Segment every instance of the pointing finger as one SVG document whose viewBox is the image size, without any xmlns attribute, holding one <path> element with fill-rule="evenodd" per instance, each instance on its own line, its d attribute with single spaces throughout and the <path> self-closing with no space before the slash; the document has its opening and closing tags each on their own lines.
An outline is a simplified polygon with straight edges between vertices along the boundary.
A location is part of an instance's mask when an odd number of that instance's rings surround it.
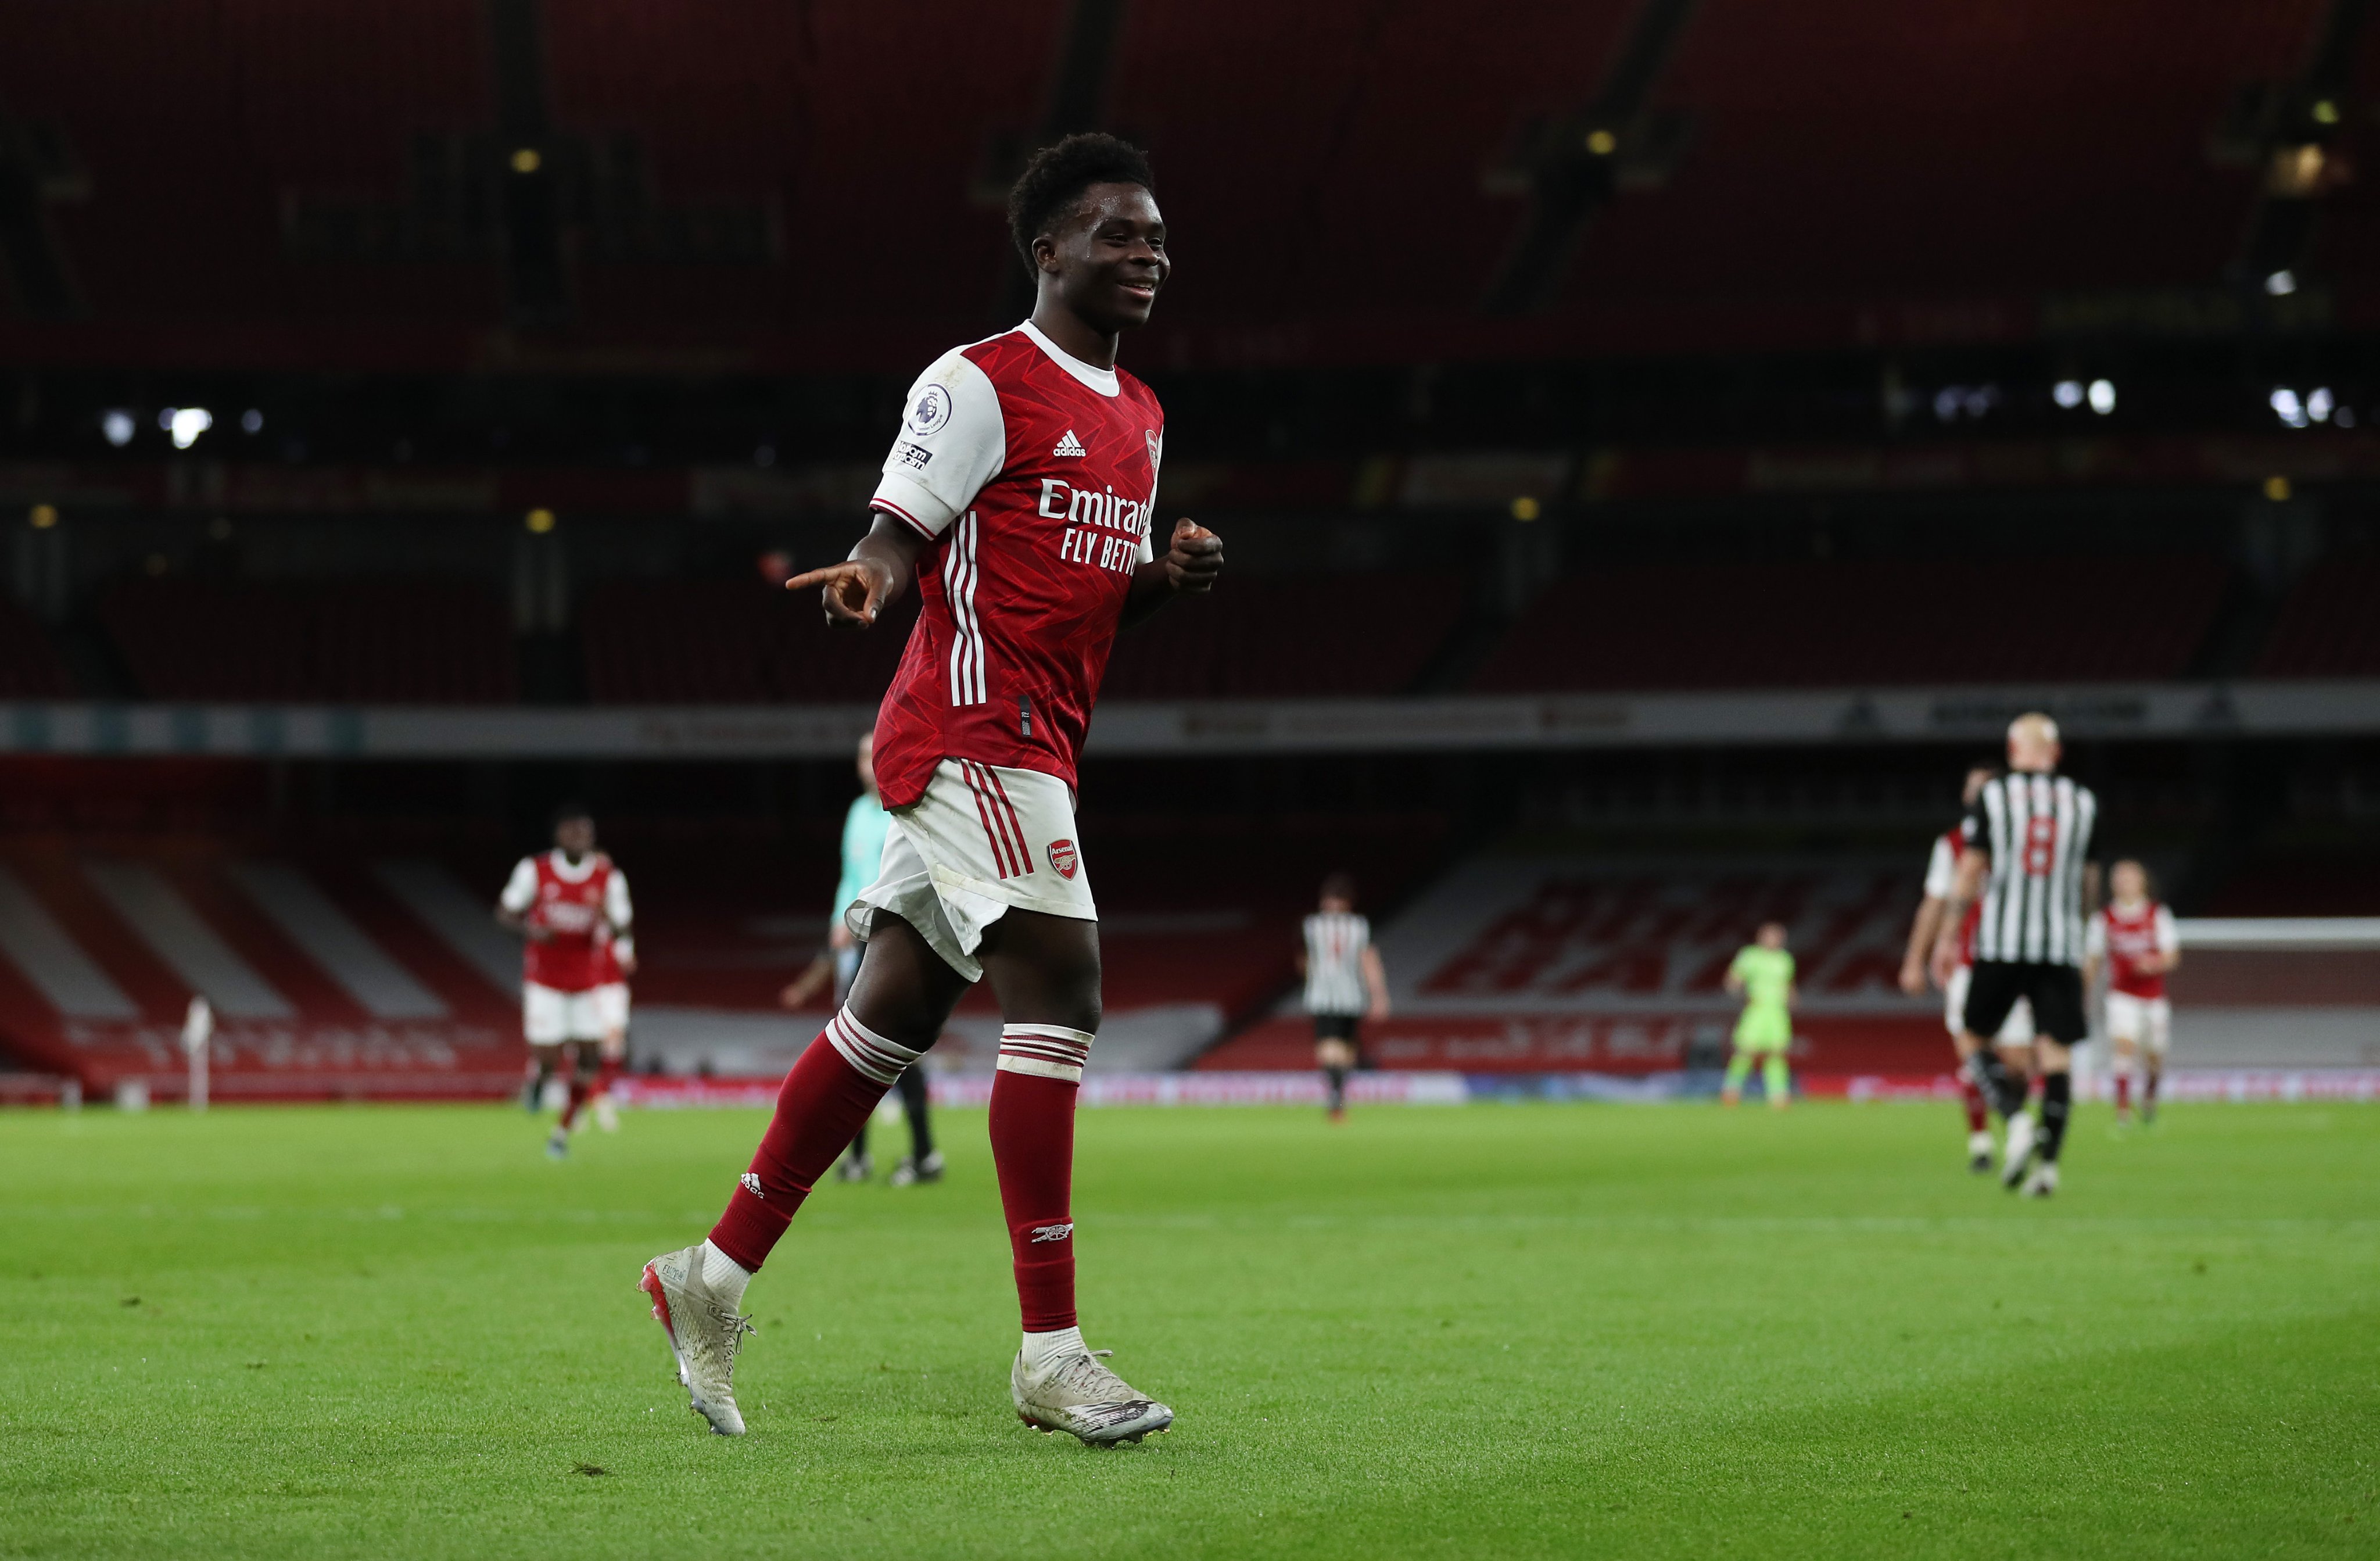
<svg viewBox="0 0 2380 1561">
<path fill-rule="evenodd" d="M 785 581 L 784 589 L 790 591 L 825 584 L 848 576 L 856 567 L 852 563 L 844 562 L 808 571 L 794 577 Z"/>
</svg>

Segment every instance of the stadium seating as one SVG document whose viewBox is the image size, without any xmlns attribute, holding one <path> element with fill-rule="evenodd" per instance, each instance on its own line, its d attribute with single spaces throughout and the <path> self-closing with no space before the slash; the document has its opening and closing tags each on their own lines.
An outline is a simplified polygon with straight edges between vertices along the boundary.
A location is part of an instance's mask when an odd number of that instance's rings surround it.
<svg viewBox="0 0 2380 1561">
<path fill-rule="evenodd" d="M 1607 690 L 2168 678 L 2180 673 L 2210 627 L 2227 579 L 2223 567 L 2208 558 L 2179 555 L 2157 557 L 1925 562 L 1900 560 L 1620 567 L 1560 582 L 1534 604 L 1474 679 L 1480 691 Z"/>
<path fill-rule="evenodd" d="M 1840 0 L 1786 9 L 1727 0 L 1696 8 L 1648 104 L 1685 127 L 1675 166 L 1658 189 L 1627 188 L 1594 222 L 1561 311 L 1590 315 L 1683 299 L 1660 320 L 1721 327 L 1755 310 L 1789 330 L 1815 300 L 1933 299 L 2119 285 L 2203 284 L 2220 273 L 2257 187 L 2245 169 L 2209 165 L 2206 134 L 2239 85 L 2289 79 L 2310 51 L 2323 6 L 2278 0 L 2174 24 L 2147 0 L 2074 7 L 2036 0 L 1902 12 Z M 542 9 L 554 136 L 565 157 L 579 323 L 670 350 L 702 342 L 899 352 L 979 323 L 1007 263 L 995 199 L 1012 150 L 1043 122 L 1068 8 L 1050 0 L 988 9 L 947 1 L 808 11 L 736 0 L 668 14 L 613 1 Z M 60 127 L 92 194 L 51 209 L 94 321 L 162 323 L 345 317 L 394 354 L 457 353 L 504 309 L 487 195 L 500 152 L 482 10 L 451 0 L 392 10 L 157 0 L 135 30 L 102 26 L 85 6 L 21 6 L 0 80 L 11 116 Z M 1168 321 L 1245 331 L 1294 309 L 1352 325 L 1337 340 L 1382 344 L 1416 326 L 1455 335 L 1483 330 L 1473 309 L 1524 212 L 1511 165 L 1530 129 L 1579 109 L 1606 79 L 1638 11 L 1619 1 L 1496 0 L 1456 8 L 1154 0 L 1126 9 L 1101 116 L 1152 144 L 1197 284 L 1168 306 Z M 818 234 L 903 232 L 937 258 L 946 281 L 926 288 L 900 263 L 852 265 Z M 1280 205 L 1243 198 L 1254 166 L 1342 252 L 1396 261 L 1279 260 Z M 769 233 L 760 262 L 698 263 L 702 226 L 729 213 Z M 1263 329 L 1225 345 L 1244 360 L 1314 353 L 1314 341 Z M 898 59 L 905 101 L 933 104 L 883 135 L 882 64 Z M 349 257 L 307 252 L 316 227 L 378 234 Z M 324 226 L 305 214 L 326 202 L 346 213 Z"/>
<path fill-rule="evenodd" d="M 101 620 L 143 694 L 164 700 L 346 701 L 441 703 L 506 703 L 517 696 L 512 630 L 502 604 L 490 592 L 461 583 L 371 579 L 285 584 L 166 579 L 126 582 L 108 592 L 100 604 Z"/>
<path fill-rule="evenodd" d="M 2186 28 L 2168 25 L 2154 4 L 1962 6 L 1906 10 L 1834 0 L 1779 9 L 1752 0 L 1719 0 L 1700 7 L 1655 96 L 1655 108 L 1686 116 L 1692 139 L 1673 177 L 1660 189 L 1629 196 L 1595 230 L 1572 279 L 1572 298 L 1741 298 L 1752 263 L 1763 287 L 1809 299 L 1860 298 L 1920 289 L 1984 299 L 2046 289 L 2161 283 L 2198 286 L 2222 271 L 2258 189 L 2247 171 L 2209 165 L 2207 132 L 2240 84 L 2289 79 L 2301 67 L 2325 7 L 2309 0 L 2206 13 Z"/>
<path fill-rule="evenodd" d="M 888 685 L 916 617 L 915 597 L 897 606 L 882 624 L 867 634 L 838 633 L 826 626 L 813 597 L 796 598 L 758 581 L 611 582 L 589 591 L 581 616 L 589 693 L 599 703 L 875 703 Z"/>
<path fill-rule="evenodd" d="M 2380 673 L 2380 616 L 2375 616 L 2374 604 L 2380 602 L 2380 559 L 2365 557 L 2330 560 L 2317 565 L 2292 589 L 2255 667 L 2259 675 L 2277 677 L 2369 677 Z"/>
<path fill-rule="evenodd" d="M 1208 600 L 1176 603 L 1146 625 L 1119 635 L 1102 693 L 1111 699 L 1198 699 L 1383 695 L 1406 692 L 1463 616 L 1463 595 L 1439 578 L 1416 572 L 1281 578 L 1241 573 Z"/>
<path fill-rule="evenodd" d="M 37 621 L 15 603 L 0 597 L 0 699 L 44 699 L 71 697 L 76 691 L 73 679 Z"/>
<path fill-rule="evenodd" d="M 1406 690 L 1462 616 L 1462 595 L 1422 574 L 1384 573 L 1317 579 L 1235 575 L 1232 588 L 1205 601 L 1183 603 L 1119 637 L 1102 693 L 1110 699 L 1196 699 L 1390 694 Z M 582 616 L 588 687 L 598 702 L 874 702 L 888 686 L 915 616 L 914 597 L 876 632 L 853 636 L 826 628 L 813 603 L 757 583 L 735 581 L 643 582 L 611 582 L 589 592 Z M 1385 643 L 1369 626 L 1395 622 L 1400 631 Z"/>
</svg>

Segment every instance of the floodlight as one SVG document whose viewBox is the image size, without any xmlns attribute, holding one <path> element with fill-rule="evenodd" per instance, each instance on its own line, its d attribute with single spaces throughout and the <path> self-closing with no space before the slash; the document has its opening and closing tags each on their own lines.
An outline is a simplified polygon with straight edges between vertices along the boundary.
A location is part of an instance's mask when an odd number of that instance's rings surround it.
<svg viewBox="0 0 2380 1561">
<path fill-rule="evenodd" d="M 209 409 L 202 408 L 168 409 L 160 417 L 169 433 L 175 448 L 186 450 L 190 448 L 200 435 L 212 428 L 213 421 Z"/>
</svg>

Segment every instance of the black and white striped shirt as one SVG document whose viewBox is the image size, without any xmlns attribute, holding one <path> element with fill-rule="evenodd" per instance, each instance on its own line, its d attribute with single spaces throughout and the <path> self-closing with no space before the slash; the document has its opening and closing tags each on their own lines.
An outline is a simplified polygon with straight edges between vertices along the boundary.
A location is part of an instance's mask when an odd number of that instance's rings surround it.
<svg viewBox="0 0 2380 1561">
<path fill-rule="evenodd" d="M 1968 848 L 1987 853 L 1989 861 L 1973 952 L 1976 960 L 2082 965 L 2084 952 L 2083 876 L 2098 806 L 2091 789 L 2063 775 L 2014 772 L 1995 778 L 1982 789 L 1962 827 Z"/>
<path fill-rule="evenodd" d="M 1369 1006 L 1363 973 L 1363 952 L 1369 946 L 1370 932 L 1367 919 L 1358 914 L 1320 912 L 1305 917 L 1304 930 L 1306 956 L 1305 1002 L 1309 1014 L 1361 1017 Z"/>
</svg>

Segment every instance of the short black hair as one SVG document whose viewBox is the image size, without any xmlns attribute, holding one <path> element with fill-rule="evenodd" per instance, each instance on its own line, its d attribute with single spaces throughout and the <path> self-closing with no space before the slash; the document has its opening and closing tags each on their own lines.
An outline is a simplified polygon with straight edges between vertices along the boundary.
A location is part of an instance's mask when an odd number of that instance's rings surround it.
<svg viewBox="0 0 2380 1561">
<path fill-rule="evenodd" d="M 579 820 L 592 821 L 592 813 L 587 806 L 576 800 L 566 800 L 557 805 L 552 811 L 550 826 L 557 828 L 565 823 Z"/>
<path fill-rule="evenodd" d="M 1145 152 L 1104 131 L 1072 134 L 1033 153 L 1013 189 L 1008 201 L 1008 221 L 1014 241 L 1028 271 L 1034 268 L 1033 243 L 1093 185 L 1103 183 L 1136 184 L 1155 194 L 1154 175 Z"/>
<path fill-rule="evenodd" d="M 1342 871 L 1330 872 L 1322 883 L 1318 896 L 1319 899 L 1340 899 L 1351 905 L 1356 904 L 1358 896 L 1356 882 L 1352 874 Z"/>
</svg>

